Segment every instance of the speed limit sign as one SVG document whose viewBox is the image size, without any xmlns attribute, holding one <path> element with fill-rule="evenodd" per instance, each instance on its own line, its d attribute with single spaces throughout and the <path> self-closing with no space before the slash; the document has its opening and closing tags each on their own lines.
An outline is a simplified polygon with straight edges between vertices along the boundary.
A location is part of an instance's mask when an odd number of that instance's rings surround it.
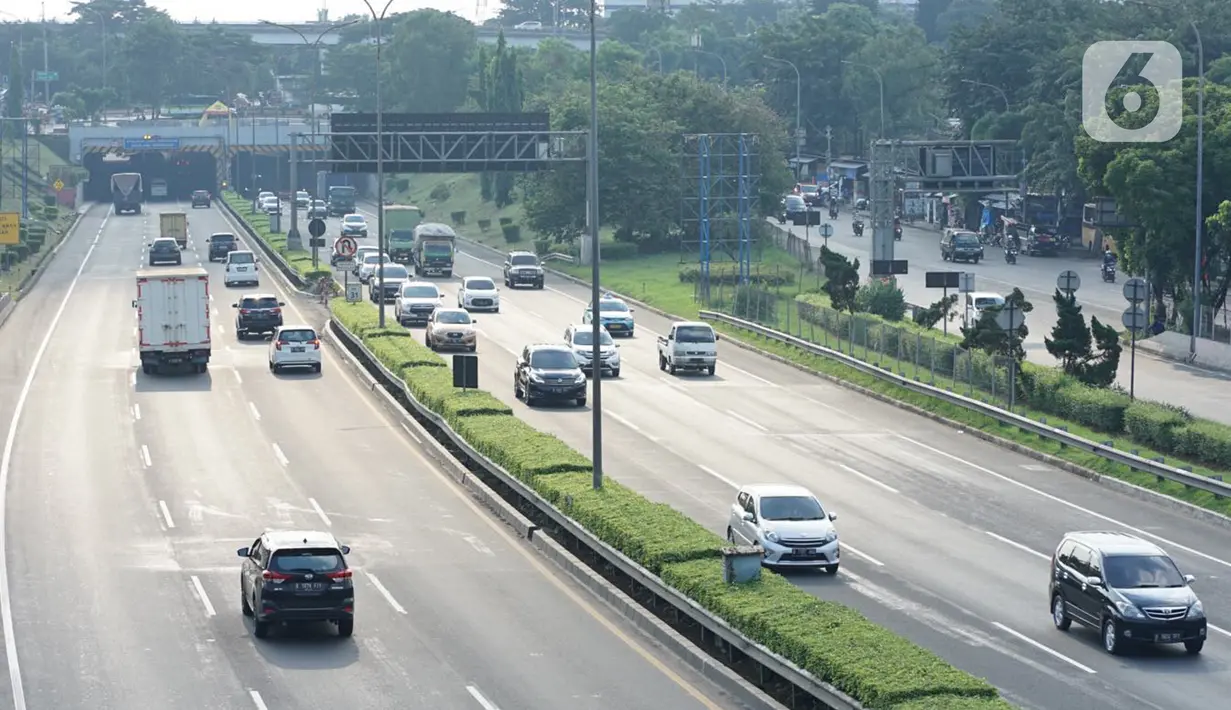
<svg viewBox="0 0 1231 710">
<path fill-rule="evenodd" d="M 357 243 L 352 237 L 341 237 L 336 242 L 334 246 L 335 252 L 339 255 L 348 258 L 353 257 L 357 251 Z"/>
</svg>

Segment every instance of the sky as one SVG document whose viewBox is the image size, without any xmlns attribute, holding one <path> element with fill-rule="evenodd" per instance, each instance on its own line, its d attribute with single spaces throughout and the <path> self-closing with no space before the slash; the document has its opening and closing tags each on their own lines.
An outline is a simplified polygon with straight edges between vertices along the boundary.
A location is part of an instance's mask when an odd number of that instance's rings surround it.
<svg viewBox="0 0 1231 710">
<path fill-rule="evenodd" d="M 325 6 L 333 19 L 349 14 L 369 12 L 362 0 L 262 0 L 258 3 L 247 0 L 147 0 L 147 4 L 167 12 L 173 19 L 183 22 L 254 22 L 265 20 L 284 23 L 316 20 L 316 11 Z M 477 6 L 481 18 L 488 18 L 499 10 L 499 0 L 394 0 L 388 13 L 403 12 L 417 9 L 430 8 L 453 12 L 470 20 L 475 20 Z M 68 13 L 73 3 L 68 0 L 3 0 L 0 4 L 0 21 L 12 21 L 16 19 L 39 20 L 45 7 L 47 19 L 71 19 Z M 378 12 L 385 2 L 372 0 Z"/>
</svg>

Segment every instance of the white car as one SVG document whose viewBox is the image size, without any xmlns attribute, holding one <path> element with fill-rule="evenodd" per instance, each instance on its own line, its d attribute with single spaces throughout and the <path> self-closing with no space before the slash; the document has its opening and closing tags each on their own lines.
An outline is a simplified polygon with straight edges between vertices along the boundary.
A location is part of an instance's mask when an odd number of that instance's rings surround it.
<svg viewBox="0 0 1231 710">
<path fill-rule="evenodd" d="M 514 29 L 530 31 L 535 30 L 543 30 L 543 23 L 539 21 L 527 21 L 519 23 L 514 26 Z"/>
<path fill-rule="evenodd" d="M 275 196 L 271 196 L 263 199 L 260 204 L 261 211 L 270 215 L 280 213 L 281 207 L 279 199 Z"/>
<path fill-rule="evenodd" d="M 818 500 L 810 491 L 798 485 L 766 484 L 744 486 L 739 491 L 736 502 L 732 505 L 727 531 L 728 540 L 735 544 L 759 546 L 764 550 L 763 564 L 767 566 L 792 567 L 818 567 L 830 574 L 837 573 L 840 563 L 840 550 L 837 532 L 832 522 L 838 518 L 835 512 L 825 510 Z"/>
<path fill-rule="evenodd" d="M 354 256 L 355 266 L 352 271 L 354 275 L 358 276 L 361 264 L 363 263 L 367 255 L 379 253 L 379 248 L 376 246 L 359 246 Z M 335 239 L 334 251 L 336 252 L 336 241 Z M 384 255 L 388 259 L 388 254 Z"/>
<path fill-rule="evenodd" d="M 981 318 L 984 311 L 990 308 L 1004 307 L 1006 301 L 1004 297 L 993 292 L 972 292 L 965 294 L 964 325 L 969 328 L 971 324 L 976 322 Z"/>
<path fill-rule="evenodd" d="M 463 277 L 462 284 L 457 293 L 457 307 L 469 310 L 485 310 L 498 313 L 500 308 L 500 298 L 498 289 L 491 278 L 483 277 L 472 277 Z"/>
<path fill-rule="evenodd" d="M 258 193 L 257 198 L 258 202 L 264 202 L 267 198 L 276 197 L 275 193 L 268 191 L 262 191 Z"/>
<path fill-rule="evenodd" d="M 383 264 L 394 264 L 388 255 L 382 255 L 376 252 L 369 252 L 364 255 L 362 261 L 357 262 L 357 267 L 358 271 L 357 275 L 361 283 L 367 284 L 378 267 Z"/>
<path fill-rule="evenodd" d="M 228 253 L 223 262 L 224 266 L 224 286 L 242 285 L 259 286 L 259 268 L 256 255 L 251 251 L 236 250 Z"/>
<path fill-rule="evenodd" d="M 581 370 L 588 375 L 593 375 L 593 329 L 591 325 L 578 325 L 574 324 L 567 327 L 564 334 L 564 339 L 576 356 Z M 600 326 L 600 346 L 601 370 L 604 376 L 619 377 L 621 364 L 620 359 L 619 345 L 615 344 L 610 334 Z"/>
<path fill-rule="evenodd" d="M 364 216 L 360 214 L 348 214 L 343 217 L 341 224 L 340 233 L 343 237 L 368 238 L 368 225 Z"/>
<path fill-rule="evenodd" d="M 304 325 L 285 325 L 278 328 L 271 338 L 268 363 L 270 371 L 276 374 L 285 368 L 309 368 L 318 374 L 322 368 L 322 357 L 321 344 L 318 334 L 312 327 Z"/>
<path fill-rule="evenodd" d="M 306 191 L 300 190 L 295 193 L 294 197 L 296 205 L 299 209 L 307 209 L 311 203 L 311 195 Z"/>
<path fill-rule="evenodd" d="M 434 283 L 425 281 L 413 281 L 402 285 L 395 301 L 395 307 L 398 323 L 403 326 L 428 323 L 433 312 L 439 307 L 444 296 Z"/>
</svg>

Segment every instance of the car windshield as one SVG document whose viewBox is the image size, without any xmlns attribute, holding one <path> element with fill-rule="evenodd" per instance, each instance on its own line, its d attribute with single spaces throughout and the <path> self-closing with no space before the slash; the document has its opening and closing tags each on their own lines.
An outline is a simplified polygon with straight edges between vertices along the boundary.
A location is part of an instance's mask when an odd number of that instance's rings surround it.
<svg viewBox="0 0 1231 710">
<path fill-rule="evenodd" d="M 365 224 L 365 218 L 360 215 L 346 215 L 343 221 L 348 224 Z"/>
<path fill-rule="evenodd" d="M 374 252 L 364 255 L 363 260 L 364 265 L 372 265 L 376 264 L 381 261 L 381 255 Z"/>
<path fill-rule="evenodd" d="M 455 324 L 460 325 L 469 324 L 472 322 L 468 313 L 463 311 L 443 311 L 436 314 L 436 322 L 444 324 Z"/>
<path fill-rule="evenodd" d="M 600 301 L 600 305 L 599 307 L 601 312 L 618 313 L 628 313 L 628 308 L 623 302 L 617 301 Z"/>
<path fill-rule="evenodd" d="M 809 496 L 775 496 L 762 498 L 760 503 L 761 509 L 761 518 L 765 520 L 790 521 L 799 521 L 820 520 L 826 517 L 822 507 L 816 499 Z"/>
<path fill-rule="evenodd" d="M 296 549 L 276 552 L 272 557 L 270 563 L 270 568 L 274 571 L 285 573 L 323 574 L 345 569 L 345 562 L 339 551 L 326 549 Z"/>
<path fill-rule="evenodd" d="M 292 330 L 283 330 L 279 335 L 278 342 L 301 343 L 306 343 L 317 339 L 315 331 L 308 329 L 294 329 Z"/>
<path fill-rule="evenodd" d="M 403 298 L 430 299 L 435 299 L 439 297 L 439 293 L 435 286 L 425 286 L 419 285 L 417 286 L 409 286 L 403 289 L 402 294 Z"/>
<path fill-rule="evenodd" d="M 326 208 L 326 203 L 322 200 L 316 200 L 312 203 L 314 208 Z"/>
<path fill-rule="evenodd" d="M 247 297 L 240 300 L 240 309 L 270 309 L 279 307 L 279 303 L 275 297 Z"/>
<path fill-rule="evenodd" d="M 535 369 L 553 370 L 577 369 L 577 361 L 571 351 L 557 350 L 542 350 L 531 353 L 530 366 Z"/>
<path fill-rule="evenodd" d="M 801 193 L 806 194 L 815 194 L 819 191 L 819 187 L 815 185 L 801 185 L 800 187 Z"/>
<path fill-rule="evenodd" d="M 975 298 L 975 307 L 979 309 L 999 306 L 1003 304 L 998 299 L 992 298 Z"/>
<path fill-rule="evenodd" d="M 393 279 L 409 279 L 409 273 L 407 269 L 400 265 L 388 264 L 386 263 L 377 269 L 378 276 L 381 272 L 386 280 Z"/>
<path fill-rule="evenodd" d="M 1181 587 L 1187 584 L 1174 563 L 1169 557 L 1158 555 L 1149 556 L 1109 556 L 1104 559 L 1103 574 L 1108 587 L 1120 589 L 1170 587 Z"/>
<path fill-rule="evenodd" d="M 786 198 L 786 207 L 789 209 L 802 209 L 805 203 L 802 197 L 793 195 Z"/>
<path fill-rule="evenodd" d="M 539 263 L 537 257 L 528 254 L 526 255 L 515 255 L 510 257 L 510 264 L 514 266 L 535 266 Z"/>
<path fill-rule="evenodd" d="M 955 245 L 965 247 L 978 246 L 979 244 L 977 237 L 970 234 L 959 234 L 954 236 L 954 241 Z"/>
<path fill-rule="evenodd" d="M 490 279 L 472 279 L 466 282 L 466 288 L 470 290 L 485 291 L 495 290 L 495 285 Z"/>
<path fill-rule="evenodd" d="M 254 262 L 254 255 L 250 252 L 232 252 L 229 257 L 229 263 L 236 264 L 249 264 Z"/>
<path fill-rule="evenodd" d="M 711 343 L 715 342 L 715 334 L 711 327 L 704 326 L 681 326 L 676 329 L 676 341 L 684 343 Z"/>
<path fill-rule="evenodd" d="M 209 195 L 210 194 L 206 191 L 202 190 L 196 190 L 198 191 L 194 191 L 193 195 L 197 197 L 204 197 Z"/>
<path fill-rule="evenodd" d="M 573 341 L 574 345 L 593 345 L 593 331 L 587 328 L 585 329 L 579 329 L 574 332 Z M 600 330 L 600 345 L 609 345 L 613 344 L 612 338 L 606 330 Z"/>
</svg>

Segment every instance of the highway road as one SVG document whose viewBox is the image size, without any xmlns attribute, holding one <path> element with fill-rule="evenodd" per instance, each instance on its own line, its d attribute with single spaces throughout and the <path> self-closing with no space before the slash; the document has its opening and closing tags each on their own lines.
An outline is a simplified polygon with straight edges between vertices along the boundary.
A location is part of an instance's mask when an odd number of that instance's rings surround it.
<svg viewBox="0 0 1231 710">
<path fill-rule="evenodd" d="M 245 291 L 278 292 L 268 275 L 260 289 L 225 289 L 220 265 L 206 265 L 212 277 L 214 356 L 206 376 L 143 376 L 137 368 L 134 271 L 143 266 L 143 244 L 157 234 L 158 210 L 188 208 L 166 203 L 140 216 L 108 217 L 105 207 L 92 207 L 38 286 L 7 323 L 0 344 L 0 409 L 8 436 L 4 450 L 6 578 L 0 580 L 7 666 L 20 685 L 0 692 L 0 708 L 312 709 L 433 707 L 453 710 L 669 708 L 727 710 L 732 704 L 550 566 L 432 465 L 327 352 L 322 375 L 272 375 L 266 370 L 266 342 L 238 342 L 230 302 Z M 330 530 L 352 547 L 358 603 L 356 636 L 339 640 L 328 626 L 285 630 L 258 642 L 239 611 L 237 550 L 266 528 Z M 185 264 L 200 263 L 208 233 L 234 230 L 216 209 L 190 211 L 191 245 Z M 290 321 L 324 322 L 323 310 L 283 294 Z"/>
<path fill-rule="evenodd" d="M 808 486 L 839 516 L 846 558 L 836 579 L 816 574 L 791 575 L 802 588 L 856 608 L 935 651 L 962 668 L 993 681 L 1015 703 L 1040 710 L 1195 709 L 1221 704 L 1231 680 L 1231 533 L 1164 507 L 1128 497 L 736 348 L 722 345 L 717 377 L 670 377 L 657 369 L 654 337 L 669 327 L 665 318 L 639 311 L 637 338 L 621 341 L 623 377 L 604 384 L 605 460 L 608 474 L 649 497 L 670 504 L 722 535 L 738 484 L 787 481 Z M 1046 593 L 1048 557 L 1065 531 L 1094 528 L 1129 530 L 1158 541 L 1196 581 L 1216 631 L 1202 656 L 1191 658 L 1173 648 L 1149 649 L 1120 659 L 1103 653 L 1095 633 L 1077 629 L 1065 634 L 1052 628 Z M 588 409 L 525 407 L 510 391 L 514 354 L 529 341 L 559 341 L 567 324 L 579 321 L 588 299 L 587 289 L 549 277 L 545 291 L 503 291 L 500 314 L 478 314 L 480 384 L 510 404 L 525 420 L 588 452 L 592 443 Z M 490 255 L 466 252 L 460 255 L 456 275 L 501 276 Z M 437 280 L 454 304 L 457 280 Z"/>
<path fill-rule="evenodd" d="M 1015 287 L 1020 288 L 1036 308 L 1026 321 L 1029 332 L 1025 347 L 1029 361 L 1051 366 L 1057 362 L 1046 350 L 1043 340 L 1055 325 L 1054 291 L 1059 274 L 1066 270 L 1075 270 L 1083 280 L 1076 296 L 1088 321 L 1092 315 L 1122 331 L 1121 314 L 1127 306 L 1122 294 L 1124 278 L 1115 283 L 1106 283 L 1101 280 L 1098 260 L 1069 256 L 1041 257 L 1020 256 L 1016 265 L 1005 264 L 1002 250 L 997 247 L 986 248 L 987 258 L 976 265 L 942 262 L 939 253 L 940 232 L 904 225 L 902 241 L 896 243 L 895 258 L 908 260 L 911 273 L 898 279 L 908 302 L 925 306 L 940 300 L 942 291 L 925 287 L 925 273 L 929 271 L 966 271 L 976 273 L 976 290 L 1008 293 Z M 1231 424 L 1231 411 L 1224 404 L 1231 395 L 1231 374 L 1192 367 L 1139 351 L 1136 361 L 1135 394 L 1141 398 L 1183 406 L 1196 416 Z M 850 226 L 852 213 L 846 209 L 834 224 L 835 234 L 829 240 L 830 248 L 867 264 L 871 247 L 869 228 L 861 239 L 854 236 Z M 774 224 L 802 238 L 807 236 L 816 250 L 824 241 L 813 226 L 808 228 L 777 224 L 775 219 Z M 1127 390 L 1130 384 L 1129 352 L 1126 346 L 1118 373 L 1118 383 Z"/>
</svg>

